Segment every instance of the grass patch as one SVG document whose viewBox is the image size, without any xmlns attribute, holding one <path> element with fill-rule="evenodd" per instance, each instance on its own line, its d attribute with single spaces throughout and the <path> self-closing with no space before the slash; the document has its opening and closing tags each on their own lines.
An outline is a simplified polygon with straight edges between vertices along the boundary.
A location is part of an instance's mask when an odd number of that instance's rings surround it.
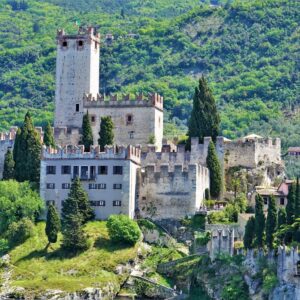
<svg viewBox="0 0 300 300">
<path fill-rule="evenodd" d="M 75 255 L 63 251 L 60 247 L 62 237 L 60 235 L 58 242 L 45 249 L 47 242 L 47 238 L 45 235 L 45 223 L 40 221 L 35 228 L 35 235 L 24 243 L 10 251 L 11 263 L 13 267 L 12 280 L 12 285 L 24 287 L 28 293 L 35 294 L 50 289 L 58 289 L 67 292 L 71 292 L 81 290 L 87 287 L 104 287 L 109 284 L 117 290 L 126 277 L 114 274 L 115 267 L 119 264 L 125 263 L 129 260 L 135 258 L 138 246 L 133 247 L 122 245 L 118 245 L 110 241 L 106 227 L 106 222 L 95 221 L 87 224 L 85 229 L 88 235 L 93 241 L 93 246 L 86 251 Z"/>
</svg>

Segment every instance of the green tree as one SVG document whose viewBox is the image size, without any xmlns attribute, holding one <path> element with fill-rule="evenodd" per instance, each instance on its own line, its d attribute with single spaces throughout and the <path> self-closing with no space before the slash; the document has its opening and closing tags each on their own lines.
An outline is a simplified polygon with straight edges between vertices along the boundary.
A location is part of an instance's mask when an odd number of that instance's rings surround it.
<svg viewBox="0 0 300 300">
<path fill-rule="evenodd" d="M 264 243 L 264 239 L 265 223 L 265 218 L 263 210 L 264 205 L 263 198 L 259 195 L 257 195 L 255 200 L 255 226 L 256 246 L 260 248 L 263 247 Z"/>
<path fill-rule="evenodd" d="M 41 212 L 44 206 L 44 202 L 42 200 L 39 196 L 38 193 L 32 190 L 30 184 L 27 182 L 21 183 L 11 180 L 9 181 L 0 181 L 0 212 L 1 216 L 0 221 L 0 235 L 5 232 L 10 224 L 14 222 L 17 222 L 24 218 L 27 218 L 33 221 L 37 219 Z"/>
<path fill-rule="evenodd" d="M 70 190 L 69 197 L 76 199 L 79 211 L 81 214 L 83 223 L 85 223 L 89 221 L 94 219 L 95 215 L 93 209 L 91 208 L 87 193 L 86 192 L 83 188 L 79 178 L 78 177 L 73 180 Z"/>
<path fill-rule="evenodd" d="M 289 187 L 289 192 L 288 192 L 286 210 L 287 220 L 287 224 L 291 225 L 292 224 L 293 224 L 295 212 L 295 202 L 296 186 L 295 184 L 291 184 Z"/>
<path fill-rule="evenodd" d="M 49 244 L 52 243 L 56 243 L 58 235 L 58 233 L 60 230 L 60 219 L 57 211 L 54 205 L 52 204 L 51 203 L 48 207 L 46 225 L 45 230 L 46 236 L 47 234 Z"/>
<path fill-rule="evenodd" d="M 7 180 L 14 179 L 14 169 L 15 163 L 13 158 L 13 154 L 11 150 L 12 149 L 8 149 L 5 155 L 4 165 L 3 172 L 3 180 Z"/>
<path fill-rule="evenodd" d="M 83 220 L 82 215 L 78 207 L 78 202 L 76 198 L 70 196 L 63 202 L 61 218 L 62 216 L 62 228 L 63 240 L 62 247 L 67 250 L 72 251 L 77 251 L 86 250 L 88 247 L 88 240 L 83 228 Z"/>
<path fill-rule="evenodd" d="M 286 212 L 285 208 L 281 207 L 280 209 L 279 207 L 278 214 L 278 225 L 277 227 L 279 231 L 283 226 L 285 226 L 287 221 L 286 220 Z M 284 236 L 278 234 L 278 237 L 280 241 L 283 241 Z"/>
<path fill-rule="evenodd" d="M 294 203 L 295 211 L 294 210 L 295 219 L 296 219 L 300 217 L 300 187 L 299 178 L 297 177 L 295 192 L 295 199 L 294 197 L 295 201 Z"/>
<path fill-rule="evenodd" d="M 105 146 L 108 145 L 113 145 L 114 141 L 114 131 L 113 133 L 114 125 L 112 119 L 110 116 L 105 116 L 101 118 L 101 121 L 99 135 L 98 144 L 100 145 L 101 151 L 103 151 Z"/>
<path fill-rule="evenodd" d="M 268 208 L 268 213 L 266 223 L 266 240 L 267 246 L 271 249 L 273 249 L 274 235 L 275 232 L 277 228 L 277 211 L 276 207 L 275 198 L 273 197 L 271 197 L 269 201 Z"/>
<path fill-rule="evenodd" d="M 222 189 L 222 173 L 221 166 L 219 160 L 217 156 L 216 150 L 213 142 L 212 141 L 209 143 L 207 157 L 206 161 L 207 165 L 207 166 L 210 172 L 210 193 L 213 198 L 217 198 L 220 196 Z"/>
<path fill-rule="evenodd" d="M 187 147 L 190 148 L 191 138 L 194 137 L 198 137 L 200 142 L 203 142 L 204 137 L 211 137 L 215 143 L 217 137 L 219 133 L 220 121 L 220 117 L 218 113 L 215 100 L 205 78 L 202 76 L 199 80 L 199 85 L 195 89 L 193 100 L 193 107 L 190 118 L 189 122 L 188 135 Z"/>
<path fill-rule="evenodd" d="M 252 249 L 254 244 L 255 232 L 255 219 L 253 216 L 248 219 L 248 220 L 245 227 L 244 241 L 244 245 L 245 249 Z"/>
<path fill-rule="evenodd" d="M 44 131 L 44 136 L 43 141 L 46 146 L 56 147 L 55 146 L 55 142 L 53 132 L 53 130 L 49 122 L 48 122 Z"/>
<path fill-rule="evenodd" d="M 15 176 L 16 180 L 22 182 L 27 180 L 34 183 L 38 185 L 40 176 L 40 168 L 41 146 L 41 141 L 39 133 L 35 129 L 29 112 L 27 112 L 25 116 L 24 122 L 22 126 L 18 129 L 16 136 L 13 153 L 13 157 L 15 162 Z"/>
<path fill-rule="evenodd" d="M 86 153 L 90 151 L 90 146 L 93 145 L 93 135 L 92 130 L 91 123 L 88 111 L 87 112 L 83 117 L 82 128 L 82 134 L 81 141 L 80 143 L 84 145 Z"/>
<path fill-rule="evenodd" d="M 118 243 L 123 243 L 131 245 L 133 245 L 139 240 L 141 236 L 141 232 L 137 223 L 129 218 L 128 216 L 124 215 L 114 215 L 110 216 L 107 222 L 107 227 L 111 240 Z"/>
</svg>

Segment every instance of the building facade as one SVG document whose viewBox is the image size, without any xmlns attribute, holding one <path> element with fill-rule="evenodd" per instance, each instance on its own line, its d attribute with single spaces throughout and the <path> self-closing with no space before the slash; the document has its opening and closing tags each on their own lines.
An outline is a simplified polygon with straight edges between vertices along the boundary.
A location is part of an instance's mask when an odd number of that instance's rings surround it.
<svg viewBox="0 0 300 300">
<path fill-rule="evenodd" d="M 54 203 L 60 213 L 62 207 L 63 201 L 67 199 L 71 184 L 74 178 L 79 177 L 88 195 L 91 205 L 94 210 L 97 219 L 106 219 L 113 214 L 125 214 L 132 218 L 134 217 L 136 205 L 137 182 L 138 174 L 140 167 L 140 149 L 130 146 L 126 147 L 106 147 L 105 152 L 101 152 L 99 147 L 92 147 L 90 152 L 84 152 L 84 146 L 70 146 L 56 149 L 48 148 L 44 148 L 42 153 L 40 184 L 40 194 L 47 204 Z"/>
</svg>

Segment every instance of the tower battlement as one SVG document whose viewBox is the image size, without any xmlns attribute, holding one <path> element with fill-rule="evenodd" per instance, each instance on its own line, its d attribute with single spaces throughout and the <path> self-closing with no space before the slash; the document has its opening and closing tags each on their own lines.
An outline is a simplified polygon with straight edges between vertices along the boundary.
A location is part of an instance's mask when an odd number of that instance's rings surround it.
<svg viewBox="0 0 300 300">
<path fill-rule="evenodd" d="M 163 111 L 163 97 L 156 93 L 145 95 L 142 93 L 138 94 L 133 98 L 131 94 L 122 95 L 120 100 L 118 94 L 106 96 L 98 93 L 96 96 L 89 94 L 84 94 L 83 98 L 84 100 L 84 107 L 88 109 L 90 107 L 112 107 L 119 106 L 117 107 L 125 106 L 123 107 L 133 106 L 138 107 L 138 106 L 142 107 L 147 106 L 153 106 Z"/>
<path fill-rule="evenodd" d="M 18 128 L 16 127 L 11 127 L 8 132 L 0 132 L 0 142 L 1 144 L 6 143 L 12 141 L 16 140 L 15 139 L 16 133 Z"/>
</svg>

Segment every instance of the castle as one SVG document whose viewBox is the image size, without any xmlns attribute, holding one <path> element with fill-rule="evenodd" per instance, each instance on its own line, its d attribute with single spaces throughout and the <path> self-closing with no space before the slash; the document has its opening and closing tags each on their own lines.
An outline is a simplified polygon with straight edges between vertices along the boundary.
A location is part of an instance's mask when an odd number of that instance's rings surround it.
<svg viewBox="0 0 300 300">
<path fill-rule="evenodd" d="M 54 203 L 59 209 L 66 198 L 73 178 L 78 176 L 87 192 L 98 219 L 105 219 L 111 214 L 124 213 L 132 218 L 136 216 L 149 217 L 155 219 L 182 218 L 188 215 L 192 215 L 202 207 L 205 196 L 205 190 L 209 188 L 209 171 L 206 166 L 206 158 L 210 137 L 205 137 L 202 145 L 197 138 L 192 138 L 191 151 L 186 151 L 183 145 L 172 145 L 163 143 L 163 97 L 156 93 L 145 95 L 141 93 L 135 96 L 131 95 L 100 95 L 99 89 L 100 35 L 91 26 L 73 35 L 68 35 L 62 29 L 57 32 L 57 50 L 54 133 L 57 149 L 44 148 L 41 161 L 40 192 L 42 198 L 48 203 Z M 255 168 L 262 162 L 281 163 L 280 139 L 275 140 L 249 136 L 234 142 L 223 137 L 217 137 L 216 148 L 224 173 L 228 168 L 236 167 Z M 110 116 L 114 124 L 115 145 L 107 147 L 102 153 L 97 145 L 101 120 L 102 116 Z M 85 152 L 84 147 L 80 145 L 82 120 L 85 113 L 89 114 L 93 132 L 94 145 L 89 152 Z M 13 147 L 13 143 L 16 129 L 12 129 L 9 134 L 0 135 L 0 175 L 2 171 L 4 154 L 9 147 Z"/>
</svg>

